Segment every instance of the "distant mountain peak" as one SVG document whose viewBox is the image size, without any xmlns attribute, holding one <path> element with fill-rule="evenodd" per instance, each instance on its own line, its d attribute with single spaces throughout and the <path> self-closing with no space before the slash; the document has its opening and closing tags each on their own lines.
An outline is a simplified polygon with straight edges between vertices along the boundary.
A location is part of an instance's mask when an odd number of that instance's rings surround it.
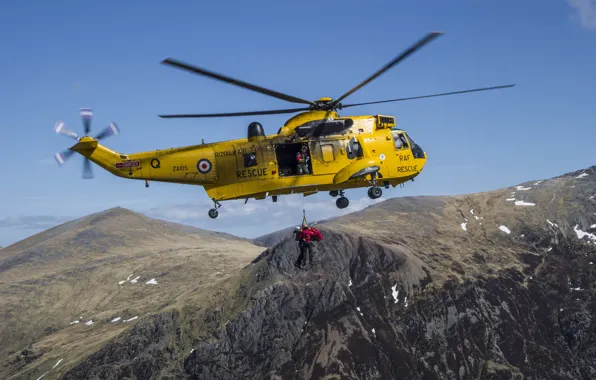
<svg viewBox="0 0 596 380">
<path fill-rule="evenodd" d="M 83 223 L 87 223 L 90 225 L 96 225 L 100 223 L 111 223 L 118 220 L 126 219 L 128 223 L 135 222 L 139 222 L 149 220 L 151 219 L 143 214 L 118 206 L 117 206 L 105 210 L 89 214 L 78 219 L 76 221 Z"/>
<path fill-rule="evenodd" d="M 99 216 L 110 215 L 114 216 L 121 215 L 137 215 L 141 216 L 142 214 L 136 212 L 126 208 L 124 208 L 120 206 L 116 206 L 108 209 L 87 215 L 86 217 Z"/>
<path fill-rule="evenodd" d="M 251 241 L 230 234 L 201 229 L 186 225 L 153 218 L 120 206 L 110 208 L 86 215 L 58 225 L 28 237 L 11 245 L 1 251 L 19 252 L 56 239 L 62 239 L 66 242 L 75 243 L 83 250 L 91 251 L 96 250 L 104 250 L 109 247 L 129 245 L 135 245 L 139 239 L 165 237 L 172 238 L 176 236 L 197 235 L 236 240 Z"/>
</svg>

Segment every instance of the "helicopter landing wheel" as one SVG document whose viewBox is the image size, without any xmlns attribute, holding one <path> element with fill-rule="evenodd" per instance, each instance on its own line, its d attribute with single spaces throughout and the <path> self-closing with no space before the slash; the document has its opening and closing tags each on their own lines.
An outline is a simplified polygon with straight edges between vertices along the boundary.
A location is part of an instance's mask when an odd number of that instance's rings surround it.
<svg viewBox="0 0 596 380">
<path fill-rule="evenodd" d="M 332 191 L 330 191 L 329 194 L 331 197 L 337 197 L 339 195 L 339 191 L 335 190 Z"/>
<path fill-rule="evenodd" d="M 339 209 L 343 209 L 349 206 L 349 201 L 347 197 L 342 196 L 336 200 L 336 205 Z"/>
<path fill-rule="evenodd" d="M 382 190 L 380 187 L 376 186 L 369 188 L 368 193 L 369 198 L 372 199 L 376 199 L 382 196 Z"/>
<path fill-rule="evenodd" d="M 219 213 L 217 209 L 221 207 L 221 205 L 217 200 L 213 199 L 212 200 L 214 203 L 214 208 L 210 209 L 208 213 L 209 217 L 213 219 L 217 218 L 217 217 Z"/>
</svg>

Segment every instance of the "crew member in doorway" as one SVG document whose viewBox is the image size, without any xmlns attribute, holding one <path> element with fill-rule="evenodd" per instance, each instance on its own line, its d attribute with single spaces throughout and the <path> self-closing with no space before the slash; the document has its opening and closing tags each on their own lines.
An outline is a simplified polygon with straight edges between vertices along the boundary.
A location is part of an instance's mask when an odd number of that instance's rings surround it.
<svg viewBox="0 0 596 380">
<path fill-rule="evenodd" d="M 308 154 L 308 147 L 305 143 L 302 147 L 300 152 L 298 152 L 297 157 L 297 174 L 300 175 L 305 174 L 309 174 L 308 163 L 309 159 Z"/>
<path fill-rule="evenodd" d="M 300 254 L 295 264 L 296 267 L 301 268 L 303 267 L 306 261 L 306 254 L 308 250 L 308 258 L 309 264 L 313 264 L 313 255 L 314 241 L 321 241 L 323 237 L 320 231 L 314 228 L 307 225 L 304 225 L 299 234 L 299 240 Z"/>
</svg>

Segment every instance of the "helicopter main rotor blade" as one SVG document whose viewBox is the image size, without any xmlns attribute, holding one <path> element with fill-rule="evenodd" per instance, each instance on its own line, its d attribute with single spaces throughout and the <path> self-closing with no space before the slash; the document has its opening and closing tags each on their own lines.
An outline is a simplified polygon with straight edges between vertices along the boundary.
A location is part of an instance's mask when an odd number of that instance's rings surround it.
<svg viewBox="0 0 596 380">
<path fill-rule="evenodd" d="M 183 114 L 163 115 L 159 115 L 159 117 L 164 118 L 198 118 L 221 117 L 246 116 L 255 115 L 262 115 L 281 114 L 292 113 L 302 111 L 308 111 L 310 108 L 296 108 L 294 109 L 282 109 L 278 110 L 256 111 L 229 113 L 207 114 Z"/>
<path fill-rule="evenodd" d="M 430 32 L 426 36 L 419 40 L 406 50 L 371 76 L 355 87 L 353 88 L 337 99 L 333 101 L 332 106 L 333 107 L 337 106 L 340 102 L 348 96 L 361 88 L 406 58 L 425 45 L 433 40 L 437 37 L 443 34 L 442 32 Z"/>
<path fill-rule="evenodd" d="M 215 79 L 219 80 L 254 91 L 270 96 L 290 102 L 314 105 L 314 102 L 295 97 L 261 87 L 245 82 L 222 75 L 217 73 L 211 72 L 201 68 L 169 58 L 162 61 L 163 64 L 167 64 Z"/>
<path fill-rule="evenodd" d="M 359 103 L 353 104 L 343 105 L 342 108 L 364 105 L 384 103 L 390 102 L 394 102 L 408 100 L 425 98 L 442 96 L 465 93 L 483 91 L 498 89 L 513 87 L 516 85 L 514 84 L 508 84 L 510 85 L 505 85 L 490 87 L 481 88 L 466 90 L 451 92 L 435 94 L 419 96 L 414 97 L 400 98 L 388 100 Z"/>
</svg>

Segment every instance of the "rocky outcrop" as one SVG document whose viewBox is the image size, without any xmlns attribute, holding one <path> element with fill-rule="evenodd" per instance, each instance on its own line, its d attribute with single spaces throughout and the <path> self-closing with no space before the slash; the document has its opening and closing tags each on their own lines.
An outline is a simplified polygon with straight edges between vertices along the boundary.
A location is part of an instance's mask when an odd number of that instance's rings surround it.
<svg viewBox="0 0 596 380">
<path fill-rule="evenodd" d="M 439 292 L 424 294 L 425 285 L 431 280 L 423 263 L 405 252 L 368 240 L 325 231 L 326 242 L 319 247 L 318 260 L 308 272 L 294 271 L 295 248 L 293 242 L 286 241 L 269 249 L 255 261 L 255 281 L 271 283 L 246 298 L 245 308 L 228 322 L 216 311 L 190 321 L 185 328 L 208 321 L 214 325 L 213 337 L 192 346 L 192 351 L 179 357 L 169 355 L 182 341 L 179 335 L 181 326 L 173 323 L 174 318 L 162 315 L 150 319 L 106 347 L 69 373 L 65 378 L 155 378 L 157 374 L 194 379 L 222 379 L 255 378 L 278 379 L 398 379 L 465 379 L 472 378 L 495 379 L 590 379 L 596 377 L 593 264 L 596 254 L 587 252 L 582 245 L 564 244 L 543 257 L 531 253 L 525 254 L 526 274 L 513 270 L 504 271 L 496 278 L 482 278 L 459 285 L 447 285 Z M 175 370 L 168 370 L 176 360 L 179 367 Z"/>
</svg>

